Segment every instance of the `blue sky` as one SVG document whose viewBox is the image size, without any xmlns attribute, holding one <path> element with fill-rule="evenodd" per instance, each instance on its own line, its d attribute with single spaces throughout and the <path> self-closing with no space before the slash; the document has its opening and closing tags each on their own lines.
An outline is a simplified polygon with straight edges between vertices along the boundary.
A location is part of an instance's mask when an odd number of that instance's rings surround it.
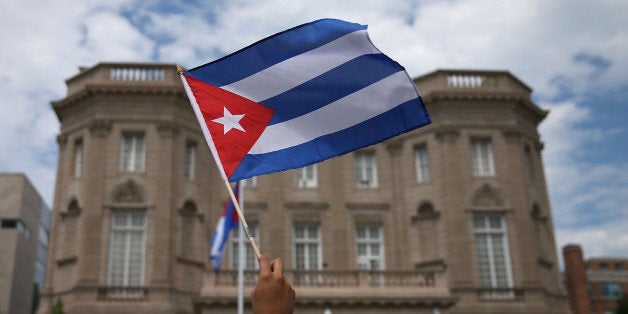
<svg viewBox="0 0 628 314">
<path fill-rule="evenodd" d="M 0 113 L 0 172 L 25 172 L 48 204 L 52 204 L 56 169 L 58 122 L 49 102 L 64 97 L 66 79 L 76 74 L 79 66 L 91 66 L 103 61 L 124 61 L 177 63 L 188 68 L 210 61 L 284 29 L 320 18 L 337 18 L 369 25 L 370 38 L 384 52 L 403 65 L 413 77 L 444 68 L 508 70 L 534 89 L 533 98 L 538 105 L 551 111 L 539 129 L 545 146 L 543 155 L 559 248 L 568 243 L 582 243 L 586 256 L 628 256 L 628 127 L 624 121 L 628 116 L 628 1 L 543 0 L 513 1 L 490 0 L 398 1 L 337 0 L 293 1 L 278 0 L 192 1 L 139 1 L 117 0 L 69 1 L 8 0 L 0 2 L 0 11 L 4 13 L 0 23 Z"/>
</svg>

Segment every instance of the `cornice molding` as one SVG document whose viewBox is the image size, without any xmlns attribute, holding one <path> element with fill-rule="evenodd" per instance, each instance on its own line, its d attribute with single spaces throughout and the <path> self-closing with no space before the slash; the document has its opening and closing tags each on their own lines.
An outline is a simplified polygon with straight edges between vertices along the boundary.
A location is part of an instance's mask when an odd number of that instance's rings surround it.
<svg viewBox="0 0 628 314">
<path fill-rule="evenodd" d="M 349 210 L 356 211 L 387 211 L 391 208 L 389 203 L 356 203 L 352 202 L 346 204 L 346 208 Z"/>
<path fill-rule="evenodd" d="M 156 127 L 160 138 L 165 138 L 163 139 L 171 138 L 179 134 L 180 130 L 180 129 L 177 123 L 168 121 L 164 121 L 162 122 L 158 122 Z"/>
<path fill-rule="evenodd" d="M 170 95 L 177 96 L 183 99 L 188 99 L 183 88 L 179 86 L 170 85 L 170 86 L 159 85 L 155 86 L 137 85 L 112 85 L 88 84 L 79 92 L 69 95 L 65 98 L 60 100 L 51 102 L 52 107 L 57 110 L 90 97 L 101 95 L 147 95 L 151 96 L 158 95 Z"/>
<path fill-rule="evenodd" d="M 323 210 L 328 210 L 329 208 L 329 203 L 323 202 L 288 202 L 284 204 L 284 207 L 289 210 L 314 210 L 318 211 Z"/>
<path fill-rule="evenodd" d="M 88 128 L 90 132 L 90 134 L 96 137 L 106 137 L 109 133 L 111 130 L 112 121 L 111 120 L 101 119 L 95 119 L 97 120 L 93 120 L 89 123 Z"/>
<path fill-rule="evenodd" d="M 435 132 L 435 136 L 438 141 L 442 143 L 455 143 L 460 136 L 460 132 L 458 128 L 457 127 L 447 126 L 442 126 L 437 128 Z"/>
</svg>

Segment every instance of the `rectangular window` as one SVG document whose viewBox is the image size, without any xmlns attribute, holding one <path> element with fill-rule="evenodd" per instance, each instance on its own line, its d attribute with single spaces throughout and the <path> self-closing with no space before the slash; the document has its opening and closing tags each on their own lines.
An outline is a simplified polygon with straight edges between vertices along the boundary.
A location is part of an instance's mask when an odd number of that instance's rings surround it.
<svg viewBox="0 0 628 314">
<path fill-rule="evenodd" d="M 195 165 L 196 143 L 192 142 L 187 142 L 185 148 L 184 173 L 186 178 L 192 180 L 194 179 L 195 167 Z"/>
<path fill-rule="evenodd" d="M 360 152 L 355 154 L 355 173 L 356 183 L 357 187 L 364 188 L 377 188 L 377 172 L 376 161 L 374 152 Z"/>
<path fill-rule="evenodd" d="M 494 176 L 494 162 L 493 157 L 492 144 L 490 139 L 475 139 L 471 141 L 472 155 L 472 167 L 474 176 Z"/>
<path fill-rule="evenodd" d="M 144 135 L 135 133 L 133 134 L 124 134 L 122 138 L 121 149 L 120 168 L 122 171 L 135 172 L 144 172 L 145 154 L 145 144 Z"/>
<path fill-rule="evenodd" d="M 415 148 L 416 168 L 416 174 L 417 182 L 421 183 L 430 181 L 430 177 L 429 158 L 427 149 L 427 145 L 423 144 L 418 146 Z"/>
<path fill-rule="evenodd" d="M 296 269 L 305 270 L 317 270 L 321 269 L 322 263 L 320 226 L 316 225 L 302 225 L 294 227 L 294 232 L 293 236 L 294 244 L 294 256 Z"/>
<path fill-rule="evenodd" d="M 624 269 L 624 264 L 622 263 L 615 263 L 614 268 L 615 266 L 615 271 L 623 271 Z"/>
<path fill-rule="evenodd" d="M 252 177 L 240 181 L 242 187 L 256 187 L 257 185 L 257 177 Z"/>
<path fill-rule="evenodd" d="M 242 227 L 238 225 L 237 228 L 232 229 L 230 239 L 230 269 L 237 269 L 239 264 L 239 228 Z M 245 258 L 244 269 L 258 269 L 259 265 L 254 251 L 249 243 L 248 237 L 244 233 L 244 246 Z M 253 224 L 249 224 L 249 230 L 253 236 L 258 246 L 260 245 L 259 240 L 259 236 L 258 229 L 257 225 Z"/>
<path fill-rule="evenodd" d="M 16 229 L 18 233 L 25 237 L 27 240 L 30 239 L 31 232 L 29 228 L 27 226 L 21 219 L 9 218 L 3 218 L 0 223 L 0 227 L 3 229 Z"/>
<path fill-rule="evenodd" d="M 473 218 L 475 238 L 475 244 L 477 263 L 480 285 L 483 287 L 512 287 L 513 283 L 508 245 L 507 228 L 503 214 L 475 214 Z"/>
<path fill-rule="evenodd" d="M 374 270 L 382 270 L 385 268 L 384 257 L 384 244 L 382 227 L 377 225 L 361 225 L 356 227 L 357 262 L 357 266 L 359 269 Z"/>
<path fill-rule="evenodd" d="M 83 143 L 81 139 L 80 139 L 75 142 L 74 153 L 74 177 L 78 178 L 79 177 L 81 176 L 82 167 L 83 163 Z"/>
<path fill-rule="evenodd" d="M 313 164 L 299 169 L 296 169 L 294 173 L 294 186 L 301 188 L 317 188 L 317 165 Z"/>
<path fill-rule="evenodd" d="M 144 283 L 144 268 L 146 221 L 146 213 L 143 211 L 134 211 L 120 210 L 111 212 L 111 221 L 109 251 L 108 271 L 107 282 L 109 286 L 142 286 Z"/>
<path fill-rule="evenodd" d="M 622 296 L 622 292 L 620 283 L 616 282 L 603 282 L 600 284 L 601 296 L 607 298 L 620 299 Z"/>
</svg>

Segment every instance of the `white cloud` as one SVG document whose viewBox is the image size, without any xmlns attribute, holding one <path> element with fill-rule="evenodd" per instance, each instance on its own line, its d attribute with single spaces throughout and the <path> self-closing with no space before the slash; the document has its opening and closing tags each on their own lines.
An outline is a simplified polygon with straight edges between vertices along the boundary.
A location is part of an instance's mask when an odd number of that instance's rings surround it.
<svg viewBox="0 0 628 314">
<path fill-rule="evenodd" d="M 102 60 L 149 60 L 152 48 L 151 44 L 122 17 L 113 13 L 121 6 L 122 1 L 102 1 L 78 2 L 66 0 L 60 1 L 26 1 L 0 1 L 0 10 L 5 14 L 0 21 L 0 41 L 4 42 L 0 54 L 0 93 L 3 97 L 0 101 L 0 159 L 0 172 L 25 172 L 48 204 L 52 204 L 56 165 L 56 137 L 59 126 L 58 121 L 48 102 L 62 97 L 65 90 L 64 80 L 76 73 L 77 65 L 91 65 Z"/>
</svg>

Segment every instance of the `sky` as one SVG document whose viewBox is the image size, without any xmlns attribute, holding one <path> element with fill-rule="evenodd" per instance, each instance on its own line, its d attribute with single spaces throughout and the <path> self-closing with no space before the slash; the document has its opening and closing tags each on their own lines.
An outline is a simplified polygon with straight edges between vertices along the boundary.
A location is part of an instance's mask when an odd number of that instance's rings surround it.
<svg viewBox="0 0 628 314">
<path fill-rule="evenodd" d="M 515 1 L 489 0 L 394 0 L 390 1 L 344 0 L 287 1 L 283 0 L 184 1 L 162 0 L 151 1 L 107 0 L 76 1 L 66 0 L 2 0 L 0 4 L 0 43 L 0 172 L 21 172 L 26 174 L 48 204 L 52 205 L 56 172 L 58 121 L 49 103 L 64 97 L 66 92 L 65 80 L 78 73 L 78 66 L 92 66 L 100 62 L 153 62 L 176 63 L 188 68 L 214 60 L 282 30 L 321 18 L 336 18 L 368 25 L 371 39 L 379 49 L 404 66 L 412 78 L 439 69 L 508 70 L 533 89 L 533 101 L 551 112 L 538 128 L 544 145 L 543 156 L 554 221 L 558 250 L 568 242 L 583 245 L 585 257 L 628 256 L 628 126 L 624 121 L 628 113 L 628 0 L 537 0 Z"/>
</svg>

